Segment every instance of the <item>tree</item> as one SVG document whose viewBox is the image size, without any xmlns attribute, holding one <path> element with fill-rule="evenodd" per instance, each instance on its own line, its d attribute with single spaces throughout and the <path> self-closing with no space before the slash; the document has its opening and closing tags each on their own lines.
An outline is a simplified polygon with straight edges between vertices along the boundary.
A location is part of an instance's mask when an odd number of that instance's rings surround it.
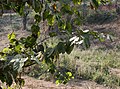
<svg viewBox="0 0 120 89">
<path fill-rule="evenodd" d="M 24 16 L 24 10 L 26 3 L 30 6 L 29 7 L 33 9 L 36 13 L 34 17 L 35 21 L 33 25 L 31 27 L 31 35 L 25 38 L 16 39 L 16 36 L 14 32 L 8 35 L 9 41 L 10 41 L 9 46 L 3 49 L 0 53 L 1 57 L 0 64 L 0 79 L 2 82 L 6 82 L 9 87 L 13 82 L 14 81 L 20 85 L 24 84 L 24 80 L 20 77 L 17 76 L 20 75 L 21 70 L 22 72 L 22 68 L 30 66 L 37 63 L 38 65 L 42 61 L 44 61 L 49 67 L 49 72 L 53 74 L 56 72 L 58 72 L 57 77 L 58 79 L 56 83 L 65 83 L 72 78 L 72 74 L 71 71 L 67 71 L 63 77 L 61 82 L 60 76 L 61 78 L 61 73 L 57 71 L 58 67 L 55 65 L 55 61 L 59 59 L 59 55 L 65 53 L 70 54 L 75 44 L 84 44 L 86 48 L 90 48 L 90 36 L 92 36 L 95 38 L 101 39 L 101 36 L 96 32 L 91 31 L 87 30 L 80 30 L 79 27 L 81 23 L 81 15 L 78 6 L 81 4 L 82 0 L 1 0 L 0 3 L 0 8 L 1 10 L 6 9 L 11 9 L 22 16 Z M 49 38 L 52 37 L 58 36 L 59 34 L 63 37 L 59 37 L 60 41 L 56 46 L 52 48 L 53 47 L 44 46 L 44 40 L 40 41 L 40 43 L 37 43 L 38 38 L 40 35 L 40 30 L 39 23 L 42 21 L 46 21 L 48 26 L 48 30 L 52 30 L 49 34 Z M 97 9 L 99 5 L 99 3 L 105 3 L 106 0 L 91 0 L 91 8 L 93 8 Z M 56 30 L 56 28 L 59 33 L 52 31 L 55 30 Z M 3 13 L 4 12 L 0 13 L 3 14 Z"/>
<path fill-rule="evenodd" d="M 24 11 L 23 20 L 23 30 L 26 30 L 27 29 L 26 24 L 27 26 L 27 19 L 29 12 L 30 7 L 29 9 L 28 6 L 25 6 L 24 10 L 22 11 Z"/>
</svg>

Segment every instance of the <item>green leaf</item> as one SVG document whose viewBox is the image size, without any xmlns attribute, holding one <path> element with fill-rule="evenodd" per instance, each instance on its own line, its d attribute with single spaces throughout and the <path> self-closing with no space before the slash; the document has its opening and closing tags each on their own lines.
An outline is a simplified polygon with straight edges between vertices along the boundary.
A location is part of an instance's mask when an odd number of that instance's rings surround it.
<svg viewBox="0 0 120 89">
<path fill-rule="evenodd" d="M 36 22 L 40 22 L 41 20 L 41 16 L 37 14 L 36 14 L 34 18 L 35 18 Z"/>
<path fill-rule="evenodd" d="M 99 4 L 100 3 L 96 0 L 92 0 L 93 3 L 96 9 L 98 8 Z"/>
<path fill-rule="evenodd" d="M 70 72 L 65 73 L 70 77 L 72 76 L 72 73 Z"/>
<path fill-rule="evenodd" d="M 21 37 L 19 41 L 20 43 L 25 44 L 27 40 L 27 38 L 23 37 Z"/>
<path fill-rule="evenodd" d="M 56 80 L 55 84 L 56 83 L 58 86 L 61 82 L 61 80 Z"/>
<path fill-rule="evenodd" d="M 65 29 L 70 33 L 72 33 L 72 27 L 70 22 L 66 22 L 66 28 Z"/>
<path fill-rule="evenodd" d="M 37 12 L 41 13 L 43 7 L 41 1 L 37 0 L 34 0 L 32 6 L 35 12 L 37 13 Z"/>
<path fill-rule="evenodd" d="M 55 22 L 55 16 L 53 15 L 48 15 L 47 19 L 48 23 L 49 26 L 53 26 Z"/>
<path fill-rule="evenodd" d="M 65 51 L 65 47 L 63 42 L 59 42 L 57 46 L 56 46 L 59 53 L 63 53 L 64 55 Z"/>
<path fill-rule="evenodd" d="M 11 40 L 16 38 L 16 36 L 14 32 L 10 33 L 12 34 L 8 34 L 8 39 Z"/>
<path fill-rule="evenodd" d="M 52 64 L 50 64 L 48 71 L 52 74 L 56 73 L 55 72 L 55 66 L 52 62 Z"/>
<path fill-rule="evenodd" d="M 71 11 L 71 8 L 69 4 L 63 4 L 62 8 L 61 9 L 62 14 L 65 15 L 63 14 L 67 13 L 71 15 L 74 13 Z"/>
<path fill-rule="evenodd" d="M 22 45 L 17 45 L 16 47 L 15 45 L 15 50 L 17 53 L 21 53 Z"/>
<path fill-rule="evenodd" d="M 76 4 L 80 5 L 82 2 L 82 0 L 72 0 L 74 4 Z"/>
<path fill-rule="evenodd" d="M 9 71 L 7 71 L 5 78 L 6 76 L 6 82 L 8 86 L 11 86 L 13 82 L 12 76 L 11 75 Z"/>
<path fill-rule="evenodd" d="M 11 39 L 10 41 L 11 45 L 17 45 L 19 42 L 15 39 Z"/>
<path fill-rule="evenodd" d="M 32 24 L 31 30 L 33 34 L 38 34 L 38 33 L 40 29 L 40 27 L 39 26 L 34 24 L 33 26 Z"/>
<path fill-rule="evenodd" d="M 40 50 L 43 54 L 44 50 L 44 46 L 42 44 L 38 44 L 35 48 L 34 51 L 36 52 L 40 52 Z"/>
<path fill-rule="evenodd" d="M 66 45 L 66 49 L 65 49 L 67 54 L 70 54 L 74 47 L 74 45 L 71 45 L 71 42 L 67 42 Z"/>
<path fill-rule="evenodd" d="M 21 86 L 24 86 L 25 82 L 25 80 L 21 78 L 17 78 L 17 82 L 15 82 Z"/>
<path fill-rule="evenodd" d="M 14 71 L 16 71 L 20 72 L 22 69 L 25 63 L 28 59 L 29 58 L 20 58 L 16 59 L 13 59 L 9 62 L 13 63 L 12 62 L 14 63 L 13 66 Z"/>
<path fill-rule="evenodd" d="M 7 48 L 5 48 L 1 51 L 4 53 L 9 53 L 11 50 L 10 49 L 6 47 Z"/>
<path fill-rule="evenodd" d="M 57 33 L 55 32 L 50 32 L 49 35 L 51 37 L 57 36 Z"/>
<path fill-rule="evenodd" d="M 45 9 L 43 13 L 43 21 L 46 20 L 50 13 L 50 11 L 46 9 Z"/>
<path fill-rule="evenodd" d="M 102 42 L 106 41 L 105 40 L 105 35 L 102 33 L 98 35 L 98 39 Z"/>
<path fill-rule="evenodd" d="M 31 47 L 32 48 L 36 43 L 37 38 L 36 38 L 33 36 L 28 36 L 25 42 L 25 46 L 26 48 Z"/>
<path fill-rule="evenodd" d="M 53 49 L 55 48 L 48 48 L 46 52 L 47 54 L 47 56 L 48 58 L 52 56 L 53 55 L 55 50 Z"/>
<path fill-rule="evenodd" d="M 83 39 L 85 47 L 88 48 L 90 47 L 90 40 L 89 36 L 90 38 L 89 34 L 85 34 Z"/>
<path fill-rule="evenodd" d="M 2 83 L 4 83 L 6 79 L 5 78 L 5 73 L 4 72 L 0 70 L 2 73 L 0 73 L 0 79 Z"/>
<path fill-rule="evenodd" d="M 65 21 L 61 21 L 61 19 L 58 23 L 59 28 L 63 29 L 64 31 L 66 27 L 66 25 Z"/>
<path fill-rule="evenodd" d="M 74 20 L 74 24 L 77 25 L 81 25 L 82 23 L 82 22 L 81 18 L 75 18 Z"/>
</svg>

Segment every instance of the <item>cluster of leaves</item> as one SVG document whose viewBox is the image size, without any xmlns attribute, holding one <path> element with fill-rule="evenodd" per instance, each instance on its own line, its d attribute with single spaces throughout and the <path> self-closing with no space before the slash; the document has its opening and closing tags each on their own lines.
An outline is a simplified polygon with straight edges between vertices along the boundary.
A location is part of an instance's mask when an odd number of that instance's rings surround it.
<svg viewBox="0 0 120 89">
<path fill-rule="evenodd" d="M 20 86 L 23 82 L 24 81 L 20 78 L 18 78 L 18 76 L 22 70 L 22 68 L 30 66 L 36 63 L 40 64 L 40 61 L 42 61 L 49 65 L 49 72 L 53 73 L 52 74 L 56 72 L 57 70 L 55 63 L 55 60 L 59 59 L 59 54 L 67 53 L 70 54 L 76 42 L 82 44 L 80 43 L 85 43 L 86 47 L 88 48 L 90 45 L 90 35 L 93 35 L 94 37 L 98 37 L 96 33 L 92 33 L 88 31 L 84 31 L 76 32 L 76 26 L 79 26 L 80 24 L 80 16 L 79 9 L 76 8 L 76 6 L 80 5 L 82 2 L 82 0 L 59 0 L 61 1 L 55 0 L 1 0 L 0 3 L 0 9 L 2 10 L 1 15 L 3 14 L 3 10 L 6 9 L 11 9 L 20 14 L 21 16 L 24 15 L 24 11 L 26 4 L 36 12 L 35 16 L 34 17 L 35 21 L 33 25 L 31 27 L 31 35 L 25 38 L 16 39 L 15 33 L 13 32 L 10 34 L 8 36 L 10 42 L 9 47 L 3 49 L 1 53 L 1 59 L 3 59 L 0 63 L 3 63 L 3 65 L 0 65 L 0 69 L 2 72 L 2 74 L 0 74 L 0 79 L 2 82 L 6 82 L 9 86 L 13 83 L 13 80 L 18 81 Z M 64 38 L 69 38 L 67 39 L 61 39 L 61 40 L 54 48 L 48 47 L 45 48 L 43 44 L 43 42 L 39 45 L 37 42 L 37 40 L 40 35 L 40 30 L 39 23 L 42 21 L 47 21 L 47 25 L 50 27 L 52 27 L 52 30 L 56 29 L 56 25 L 59 33 L 65 36 Z M 99 5 L 99 3 L 101 3 L 105 0 L 92 0 L 90 5 L 95 8 L 97 9 Z M 69 70 L 65 75 L 67 76 L 63 78 L 62 78 L 64 82 L 62 83 L 66 83 L 72 76 L 72 75 Z M 79 38 L 70 40 L 68 39 L 71 38 L 74 32 L 77 33 L 77 34 Z M 60 79 L 61 79 L 61 75 L 58 75 L 58 79 L 57 83 L 61 83 Z M 48 35 L 50 35 L 51 36 L 57 36 L 57 33 L 54 34 L 56 35 L 51 35 L 52 33 Z"/>
</svg>

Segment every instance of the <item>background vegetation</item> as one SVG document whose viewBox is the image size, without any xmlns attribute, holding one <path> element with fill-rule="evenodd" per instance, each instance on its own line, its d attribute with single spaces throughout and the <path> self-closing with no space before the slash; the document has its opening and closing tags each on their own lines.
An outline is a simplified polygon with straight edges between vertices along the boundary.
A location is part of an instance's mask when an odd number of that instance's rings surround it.
<svg viewBox="0 0 120 89">
<path fill-rule="evenodd" d="M 12 85 L 14 80 L 20 87 L 24 84 L 24 79 L 21 78 L 21 73 L 25 73 L 30 76 L 41 79 L 52 80 L 58 84 L 61 83 L 66 83 L 72 78 L 84 80 L 91 80 L 103 85 L 108 86 L 114 89 L 120 86 L 120 80 L 119 73 L 115 73 L 119 71 L 120 65 L 119 61 L 120 56 L 119 37 L 117 33 L 106 31 L 106 25 L 109 24 L 111 25 L 112 22 L 117 22 L 117 19 L 119 19 L 119 8 L 117 7 L 110 10 L 109 9 L 106 4 L 114 5 L 114 3 L 118 5 L 119 2 L 107 2 L 103 2 L 99 0 L 85 1 L 81 2 L 80 0 L 67 1 L 61 0 L 62 1 L 52 0 L 54 1 L 45 0 L 44 2 L 36 0 L 34 2 L 26 0 L 27 1 L 16 1 L 12 0 L 7 2 L 6 0 L 2 0 L 0 3 L 2 12 L 0 13 L 3 14 L 3 9 L 12 9 L 16 12 L 20 14 L 22 18 L 17 14 L 12 13 L 3 16 L 0 20 L 1 29 L 1 33 L 6 33 L 12 32 L 8 36 L 9 42 L 8 47 L 5 47 L 0 53 L 1 57 L 0 64 L 0 80 L 4 83 L 5 81 L 7 85 L 10 86 Z M 15 34 L 14 32 L 19 32 L 20 28 L 23 33 L 26 29 L 28 34 L 23 35 Z M 102 4 L 106 5 L 107 10 L 97 8 Z M 30 8 L 30 11 L 28 15 L 26 13 Z M 26 6 L 29 6 L 29 9 L 25 9 Z M 99 26 L 99 29 L 96 29 L 96 26 Z M 27 23 L 24 21 L 26 19 Z"/>
</svg>

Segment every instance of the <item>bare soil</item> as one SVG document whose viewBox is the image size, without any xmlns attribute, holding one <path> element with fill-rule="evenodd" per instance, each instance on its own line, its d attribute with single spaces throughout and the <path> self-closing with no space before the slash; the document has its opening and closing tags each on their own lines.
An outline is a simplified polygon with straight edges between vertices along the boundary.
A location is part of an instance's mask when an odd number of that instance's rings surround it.
<svg viewBox="0 0 120 89">
<path fill-rule="evenodd" d="M 102 86 L 104 85 L 99 85 L 94 82 L 90 81 L 80 80 L 76 80 L 78 79 L 70 81 L 68 84 L 64 85 L 56 85 L 56 84 L 49 81 L 39 80 L 36 79 L 31 77 L 25 76 L 22 77 L 25 79 L 25 87 L 24 85 L 23 89 L 109 89 L 109 88 Z"/>
</svg>

